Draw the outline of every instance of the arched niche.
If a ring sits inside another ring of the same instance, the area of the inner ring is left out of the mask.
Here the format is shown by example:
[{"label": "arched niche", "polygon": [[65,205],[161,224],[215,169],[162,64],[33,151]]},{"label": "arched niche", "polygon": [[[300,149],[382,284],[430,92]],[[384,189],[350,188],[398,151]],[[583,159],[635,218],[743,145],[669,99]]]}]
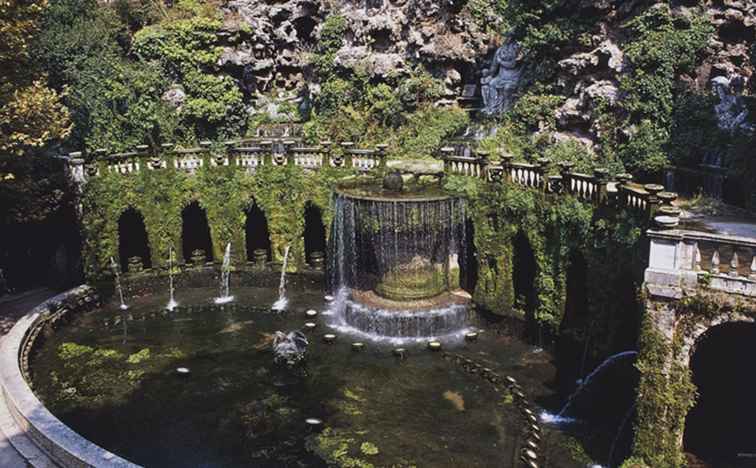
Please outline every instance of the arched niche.
[{"label": "arched niche", "polygon": [[190,262],[194,251],[201,250],[205,252],[205,261],[213,261],[213,250],[210,230],[205,209],[200,206],[199,202],[193,201],[182,210],[182,253],[185,261]]},{"label": "arched niche", "polygon": [[320,252],[325,254],[327,246],[326,239],[326,229],[323,222],[322,211],[318,206],[313,203],[309,202],[305,204],[304,217],[304,237],[305,259],[307,263],[311,262],[313,252]]},{"label": "arched niche", "polygon": [[133,257],[141,257],[144,268],[151,268],[152,264],[151,259],[151,252],[143,216],[140,212],[132,207],[123,211],[118,220],[118,251],[120,262],[121,271],[126,272],[129,268],[129,259]]},{"label": "arched niche", "polygon": [[271,244],[267,218],[265,214],[256,203],[252,202],[246,212],[245,233],[245,244],[248,260],[254,260],[254,251],[260,249],[265,250],[267,254],[267,262],[272,260]]}]

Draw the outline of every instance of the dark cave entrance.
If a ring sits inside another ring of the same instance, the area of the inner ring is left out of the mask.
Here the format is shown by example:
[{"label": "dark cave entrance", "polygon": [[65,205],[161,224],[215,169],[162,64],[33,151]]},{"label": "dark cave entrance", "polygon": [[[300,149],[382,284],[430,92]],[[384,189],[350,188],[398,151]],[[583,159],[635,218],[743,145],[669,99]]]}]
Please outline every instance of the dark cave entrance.
[{"label": "dark cave entrance", "polygon": [[128,271],[128,262],[130,257],[141,257],[144,268],[151,268],[151,253],[147,233],[142,214],[134,208],[130,207],[123,212],[119,218],[118,223],[118,241],[119,255],[121,271],[125,272]]},{"label": "dark cave entrance", "polygon": [[312,203],[308,202],[305,206],[304,215],[305,224],[304,229],[304,242],[306,262],[311,263],[312,252],[319,252],[325,255],[326,249],[326,230],[322,218],[322,213],[321,209]]},{"label": "dark cave entrance", "polygon": [[213,261],[213,254],[210,230],[205,210],[195,201],[188,205],[182,212],[182,249],[183,257],[187,262],[191,260],[192,254],[195,250],[203,250],[207,261]]},{"label": "dark cave entrance", "polygon": [[269,232],[267,219],[264,213],[255,202],[253,203],[247,211],[245,227],[245,239],[247,255],[247,260],[254,260],[254,251],[260,249],[265,250],[267,254],[267,261],[271,261],[272,257],[270,237]]},{"label": "dark cave entrance", "polygon": [[753,423],[756,418],[756,404],[753,399],[756,394],[756,366],[753,358],[756,354],[756,324],[745,322],[732,322],[719,325],[710,329],[700,338],[690,359],[690,367],[693,382],[698,389],[699,399],[687,415],[683,442],[685,451],[718,466],[753,466],[756,455],[756,438],[753,434]]},{"label": "dark cave entrance", "polygon": [[529,241],[523,232],[519,231],[513,240],[512,245],[512,281],[514,296],[514,308],[522,311],[525,317],[528,335],[533,338],[540,338],[535,318],[535,311],[537,304],[537,296],[535,284],[537,269],[534,253]]}]

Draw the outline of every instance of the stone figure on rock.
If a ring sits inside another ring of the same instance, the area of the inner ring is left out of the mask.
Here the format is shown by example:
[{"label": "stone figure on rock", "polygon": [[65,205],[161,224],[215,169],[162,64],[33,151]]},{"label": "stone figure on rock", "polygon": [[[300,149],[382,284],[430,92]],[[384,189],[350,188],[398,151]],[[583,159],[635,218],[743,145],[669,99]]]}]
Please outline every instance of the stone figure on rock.
[{"label": "stone figure on rock", "polygon": [[719,128],[730,132],[741,131],[751,132],[754,131],[754,125],[748,122],[748,110],[741,94],[745,84],[743,78],[739,76],[729,78],[722,76],[717,76],[711,80],[713,90],[717,95],[719,99],[719,103],[715,105],[715,110],[717,117]]},{"label": "stone figure on rock", "polygon": [[521,72],[518,62],[520,47],[513,39],[508,38],[506,42],[496,50],[490,68],[484,70],[481,80],[481,91],[484,104],[483,112],[488,115],[498,115],[510,109],[514,101],[514,96],[519,84]]}]

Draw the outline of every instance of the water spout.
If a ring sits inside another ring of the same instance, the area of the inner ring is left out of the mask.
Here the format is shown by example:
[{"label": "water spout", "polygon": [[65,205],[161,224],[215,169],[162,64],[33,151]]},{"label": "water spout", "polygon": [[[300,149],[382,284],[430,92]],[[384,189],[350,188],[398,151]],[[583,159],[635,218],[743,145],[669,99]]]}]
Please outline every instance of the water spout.
[{"label": "water spout", "polygon": [[272,305],[272,310],[277,311],[281,311],[285,310],[288,303],[288,299],[286,297],[286,280],[285,276],[287,267],[289,251],[290,251],[290,245],[286,245],[284,252],[284,255],[281,273],[279,285],[279,296],[277,301]]},{"label": "water spout", "polygon": [[111,268],[114,274],[115,286],[120,298],[120,310],[125,310],[129,308],[125,303],[118,268],[118,266],[113,257],[110,257]]},{"label": "water spout", "polygon": [[173,248],[170,246],[169,251],[168,267],[169,273],[169,293],[170,297],[166,309],[172,312],[178,304],[174,297],[175,291],[173,273]]},{"label": "water spout", "polygon": [[579,381],[578,388],[569,396],[568,400],[559,413],[555,415],[545,412],[540,415],[543,422],[557,424],[571,422],[576,419],[569,417],[569,411],[578,397],[588,388],[593,380],[606,369],[618,361],[624,358],[633,357],[637,356],[638,351],[626,351],[613,355],[608,358],[591,372],[586,378]]},{"label": "water spout", "polygon": [[224,304],[234,301],[234,296],[230,295],[230,278],[231,262],[230,258],[231,254],[231,243],[229,242],[226,247],[221,270],[220,292],[220,296],[214,300],[215,304]]}]

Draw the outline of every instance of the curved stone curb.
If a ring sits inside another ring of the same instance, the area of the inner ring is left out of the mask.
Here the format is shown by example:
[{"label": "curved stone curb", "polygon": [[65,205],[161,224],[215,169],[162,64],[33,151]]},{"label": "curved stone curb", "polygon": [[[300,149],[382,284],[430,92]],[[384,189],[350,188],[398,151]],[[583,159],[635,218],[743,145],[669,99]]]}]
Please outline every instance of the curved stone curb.
[{"label": "curved stone curb", "polygon": [[[3,339],[0,348],[0,384],[8,411],[21,432],[58,466],[69,467],[138,468],[140,467],[100,447],[84,438],[64,424],[48,411],[36,397],[25,380],[20,365],[21,353],[24,348],[29,335],[50,310],[50,306],[68,300],[93,296],[94,290],[88,286],[83,285],[48,299],[21,318]],[[35,465],[35,461],[27,459],[30,464],[37,466],[50,466],[41,460],[36,460],[40,465]]]}]

